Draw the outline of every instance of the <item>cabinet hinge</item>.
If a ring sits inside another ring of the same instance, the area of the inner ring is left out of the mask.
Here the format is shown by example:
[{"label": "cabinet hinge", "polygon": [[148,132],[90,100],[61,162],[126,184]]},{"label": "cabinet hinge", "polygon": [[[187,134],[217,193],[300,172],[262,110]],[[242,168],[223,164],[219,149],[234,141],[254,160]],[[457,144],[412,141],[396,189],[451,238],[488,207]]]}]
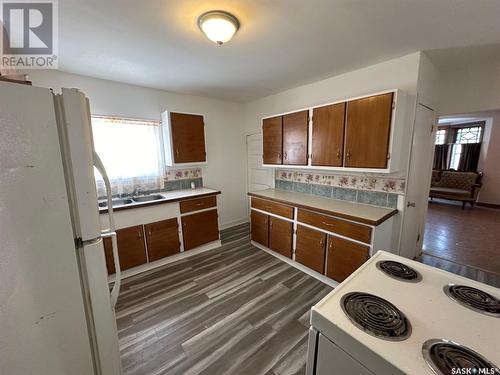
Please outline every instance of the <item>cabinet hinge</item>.
[{"label": "cabinet hinge", "polygon": [[391,155],[388,151],[386,158],[387,156],[387,160],[389,160],[391,157]]}]

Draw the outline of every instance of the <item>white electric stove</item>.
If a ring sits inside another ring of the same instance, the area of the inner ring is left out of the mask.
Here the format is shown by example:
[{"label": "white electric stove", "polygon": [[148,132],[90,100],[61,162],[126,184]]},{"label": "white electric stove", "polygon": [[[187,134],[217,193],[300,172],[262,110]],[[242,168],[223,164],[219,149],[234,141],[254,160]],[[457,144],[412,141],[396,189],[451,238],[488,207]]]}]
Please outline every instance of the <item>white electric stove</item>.
[{"label": "white electric stove", "polygon": [[380,251],[312,308],[306,375],[392,374],[500,374],[500,289],[467,279],[387,252]]}]

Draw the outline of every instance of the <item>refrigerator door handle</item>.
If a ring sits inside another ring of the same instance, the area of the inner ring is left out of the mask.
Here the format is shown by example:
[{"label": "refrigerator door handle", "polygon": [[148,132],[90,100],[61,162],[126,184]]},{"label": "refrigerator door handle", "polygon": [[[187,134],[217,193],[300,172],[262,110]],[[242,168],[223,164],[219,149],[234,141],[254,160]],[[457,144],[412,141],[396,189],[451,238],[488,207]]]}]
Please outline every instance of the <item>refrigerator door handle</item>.
[{"label": "refrigerator door handle", "polygon": [[110,181],[103,164],[98,154],[94,151],[93,157],[94,161],[94,165],[101,174],[103,178],[106,189],[109,224],[109,228],[101,232],[103,237],[111,237],[112,248],[115,270],[115,280],[113,288],[111,292],[111,300],[113,309],[116,305],[121,285],[121,270],[119,262],[119,258],[116,234],[114,220],[114,214],[112,204],[112,198]]},{"label": "refrigerator door handle", "polygon": [[111,238],[113,258],[114,260],[114,266],[116,271],[115,276],[116,276],[114,285],[111,292],[111,302],[113,307],[115,307],[120,289],[120,268],[118,251],[117,240],[117,236],[116,232],[107,231],[102,233],[102,237],[107,239],[107,237]]}]

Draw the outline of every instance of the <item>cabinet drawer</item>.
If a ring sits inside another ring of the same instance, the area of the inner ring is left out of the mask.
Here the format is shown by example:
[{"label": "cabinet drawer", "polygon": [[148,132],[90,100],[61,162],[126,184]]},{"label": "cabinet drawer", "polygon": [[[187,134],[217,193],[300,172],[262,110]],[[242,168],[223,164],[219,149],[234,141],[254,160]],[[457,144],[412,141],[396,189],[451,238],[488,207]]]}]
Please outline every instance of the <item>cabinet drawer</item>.
[{"label": "cabinet drawer", "polygon": [[211,196],[205,197],[183,201],[180,202],[180,213],[186,213],[196,211],[217,206],[217,200],[215,195]]},{"label": "cabinet drawer", "polygon": [[371,233],[372,229],[369,227],[364,225],[353,223],[343,220],[305,210],[299,209],[298,214],[298,221],[307,224],[354,239],[360,241],[370,244],[371,240]]},{"label": "cabinet drawer", "polygon": [[251,198],[251,207],[278,215],[289,219],[293,219],[293,207],[277,203],[270,201],[257,198]]}]

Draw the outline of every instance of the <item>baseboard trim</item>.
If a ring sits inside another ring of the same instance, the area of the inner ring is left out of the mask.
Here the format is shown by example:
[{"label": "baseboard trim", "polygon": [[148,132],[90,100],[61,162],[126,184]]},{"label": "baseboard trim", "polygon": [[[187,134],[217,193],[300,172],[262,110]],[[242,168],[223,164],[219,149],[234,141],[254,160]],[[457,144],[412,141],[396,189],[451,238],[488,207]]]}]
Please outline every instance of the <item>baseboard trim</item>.
[{"label": "baseboard trim", "polygon": [[493,204],[489,203],[477,202],[476,205],[478,206],[490,208],[496,209],[500,209],[500,204]]},{"label": "baseboard trim", "polygon": [[305,266],[293,260],[275,252],[258,243],[254,241],[250,241],[252,245],[283,261],[305,273],[328,285],[333,288],[338,287],[339,283],[317,272],[312,270]]}]

